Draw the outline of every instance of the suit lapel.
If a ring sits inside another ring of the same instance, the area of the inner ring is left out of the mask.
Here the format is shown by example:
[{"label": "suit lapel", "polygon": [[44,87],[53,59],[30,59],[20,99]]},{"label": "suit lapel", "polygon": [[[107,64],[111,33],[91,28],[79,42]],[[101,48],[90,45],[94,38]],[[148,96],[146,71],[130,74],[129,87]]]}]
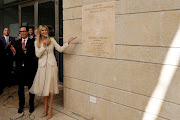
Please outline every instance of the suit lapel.
[{"label": "suit lapel", "polygon": [[29,42],[30,39],[28,37],[25,47],[27,47],[30,41]]},{"label": "suit lapel", "polygon": [[13,38],[9,37],[9,43],[11,41],[12,44],[12,39]]},{"label": "suit lapel", "polygon": [[5,47],[6,45],[5,37],[2,37],[2,40]]},{"label": "suit lapel", "polygon": [[23,49],[22,48],[22,39],[19,39],[19,48]]},{"label": "suit lapel", "polygon": [[33,40],[28,38],[26,43],[25,48],[28,48],[32,46],[32,41],[30,40]]}]

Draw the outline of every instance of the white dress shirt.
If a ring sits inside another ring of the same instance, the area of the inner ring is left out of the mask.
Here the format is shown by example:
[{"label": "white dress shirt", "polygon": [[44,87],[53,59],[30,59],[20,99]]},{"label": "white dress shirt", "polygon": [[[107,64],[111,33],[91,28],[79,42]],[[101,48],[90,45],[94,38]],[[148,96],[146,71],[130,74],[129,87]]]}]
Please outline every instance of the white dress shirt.
[{"label": "white dress shirt", "polygon": [[25,39],[23,39],[22,37],[22,44],[24,41],[25,40],[25,47],[28,39],[28,37]]},{"label": "white dress shirt", "polygon": [[[28,37],[25,39],[22,38],[22,43],[25,42],[25,47],[28,39]],[[27,51],[24,51],[25,55]]]},{"label": "white dress shirt", "polygon": [[6,44],[10,43],[9,42],[9,36],[4,36],[6,41]]}]

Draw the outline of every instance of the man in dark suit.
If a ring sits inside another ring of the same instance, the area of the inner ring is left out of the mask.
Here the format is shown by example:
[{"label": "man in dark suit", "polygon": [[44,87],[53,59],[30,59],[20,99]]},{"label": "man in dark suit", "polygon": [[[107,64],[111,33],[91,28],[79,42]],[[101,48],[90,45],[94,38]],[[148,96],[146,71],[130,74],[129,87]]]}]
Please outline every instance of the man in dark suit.
[{"label": "man in dark suit", "polygon": [[[0,75],[3,79],[5,77],[4,74],[4,69],[5,55],[5,49],[2,41],[0,39],[0,67],[1,65],[0,70]],[[0,96],[3,92],[3,82],[4,82],[1,78],[0,83]]]},{"label": "man in dark suit", "polygon": [[6,79],[7,80],[3,80],[3,86],[4,88],[7,84],[8,85],[12,84],[13,81],[11,81],[11,74],[13,66],[13,63],[14,59],[12,51],[10,49],[11,45],[14,45],[15,41],[15,40],[14,38],[9,36],[10,33],[9,28],[4,28],[3,35],[4,33],[4,36],[0,38],[0,39],[3,43],[3,46],[5,50],[4,51],[4,56],[5,54],[4,59],[4,63],[3,65],[4,69],[3,73],[4,71],[4,76]]},{"label": "man in dark suit", "polygon": [[[24,26],[23,25],[20,29],[20,31],[22,39],[16,41],[15,45],[13,46],[12,44],[11,49],[12,51],[15,55],[17,69],[18,83],[18,88],[19,102],[19,106],[18,113],[22,113],[25,103],[24,86],[28,86],[29,90],[30,89],[33,83],[33,82],[37,68],[37,61],[35,55],[34,39],[29,39],[28,36],[28,28]],[[34,110],[34,94],[29,93],[29,105],[30,107],[29,111],[31,114]]]}]

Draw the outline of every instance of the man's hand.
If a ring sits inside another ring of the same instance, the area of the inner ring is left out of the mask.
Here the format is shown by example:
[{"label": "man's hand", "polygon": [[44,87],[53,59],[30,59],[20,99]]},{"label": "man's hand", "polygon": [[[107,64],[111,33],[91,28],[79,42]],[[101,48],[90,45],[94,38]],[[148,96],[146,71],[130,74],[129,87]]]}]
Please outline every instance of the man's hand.
[{"label": "man's hand", "polygon": [[10,48],[13,53],[16,53],[16,51],[14,47],[13,46],[12,44]]},{"label": "man's hand", "polygon": [[11,40],[5,47],[5,49],[9,46],[11,46]]},{"label": "man's hand", "polygon": [[25,45],[25,41],[24,43],[23,41],[22,46],[23,51],[26,51]]}]

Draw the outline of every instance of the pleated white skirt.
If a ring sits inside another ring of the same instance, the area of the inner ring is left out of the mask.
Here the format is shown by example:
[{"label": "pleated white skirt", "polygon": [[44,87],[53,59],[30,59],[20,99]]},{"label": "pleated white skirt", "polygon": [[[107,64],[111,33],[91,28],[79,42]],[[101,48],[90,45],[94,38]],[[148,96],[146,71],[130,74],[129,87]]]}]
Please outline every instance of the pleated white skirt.
[{"label": "pleated white skirt", "polygon": [[47,63],[47,66],[42,67],[38,67],[38,68],[35,78],[33,82],[33,84],[29,91],[30,93],[35,94],[38,96],[49,96],[50,93],[54,94],[58,94],[59,93],[58,86],[58,67],[56,66],[51,66],[51,65]]}]

